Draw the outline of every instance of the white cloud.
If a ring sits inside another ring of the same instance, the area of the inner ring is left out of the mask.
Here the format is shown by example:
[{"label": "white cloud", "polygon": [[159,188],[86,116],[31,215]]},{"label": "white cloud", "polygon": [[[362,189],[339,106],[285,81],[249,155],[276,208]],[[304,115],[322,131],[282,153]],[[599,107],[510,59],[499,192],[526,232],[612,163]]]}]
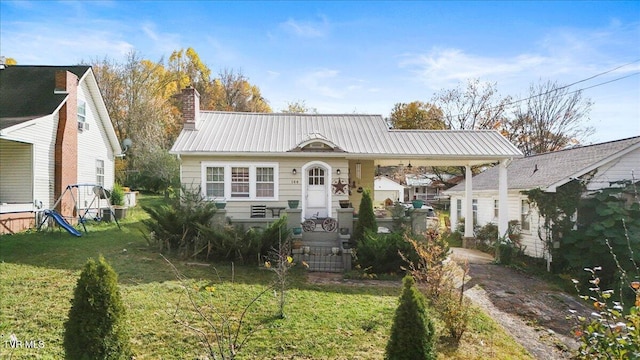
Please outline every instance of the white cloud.
[{"label": "white cloud", "polygon": [[329,31],[330,27],[328,20],[324,16],[320,16],[320,21],[307,21],[295,20],[291,18],[284,22],[279,24],[279,27],[288,33],[294,34],[296,36],[306,38],[318,38],[326,36]]}]

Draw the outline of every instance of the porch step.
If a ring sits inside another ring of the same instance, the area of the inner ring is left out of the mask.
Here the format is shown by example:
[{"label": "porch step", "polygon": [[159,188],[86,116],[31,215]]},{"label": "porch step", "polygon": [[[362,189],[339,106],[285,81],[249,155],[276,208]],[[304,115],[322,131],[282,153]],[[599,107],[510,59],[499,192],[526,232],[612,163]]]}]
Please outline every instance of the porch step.
[{"label": "porch step", "polygon": [[[293,250],[293,255],[295,263],[305,263],[308,267],[308,271],[327,272],[344,272],[344,267],[343,256],[342,252],[335,253],[338,248],[326,247],[319,247],[303,246],[303,248]],[[348,256],[352,256],[349,253]]]}]

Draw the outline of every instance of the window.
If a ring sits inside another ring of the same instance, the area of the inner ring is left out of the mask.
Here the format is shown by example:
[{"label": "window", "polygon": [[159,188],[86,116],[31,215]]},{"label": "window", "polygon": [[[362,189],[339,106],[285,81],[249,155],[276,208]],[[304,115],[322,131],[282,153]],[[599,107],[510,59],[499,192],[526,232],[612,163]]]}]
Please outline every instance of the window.
[{"label": "window", "polygon": [[499,218],[499,200],[495,199],[494,200],[494,218]]},{"label": "window", "polygon": [[530,223],[529,219],[530,207],[529,201],[524,199],[522,200],[521,201],[521,229],[524,230],[530,230]]},{"label": "window", "polygon": [[104,187],[104,174],[105,176],[104,161],[102,160],[96,160],[96,184],[101,186]]},{"label": "window", "polygon": [[263,167],[257,167],[256,170],[256,197],[273,197],[275,188],[273,168]]},{"label": "window", "polygon": [[324,185],[325,181],[324,169],[317,167],[313,167],[315,168],[311,168],[308,172],[309,180],[308,184],[311,185]]},{"label": "window", "polygon": [[478,224],[478,200],[476,199],[472,199],[472,203],[473,219],[473,223],[474,225]]},{"label": "window", "polygon": [[257,163],[245,162],[241,163],[223,162],[203,162],[201,166],[202,178],[201,182],[204,195],[207,199],[244,200],[261,199],[276,200],[278,196],[278,165],[275,163]]},{"label": "window", "polygon": [[207,167],[206,170],[206,183],[205,181],[206,197],[209,198],[224,198],[224,167]]},{"label": "window", "polygon": [[456,202],[456,213],[458,221],[462,218],[462,199],[457,199]]},{"label": "window", "polygon": [[78,100],[77,111],[77,118],[78,122],[80,122],[84,123],[86,120],[86,102],[82,100]]},{"label": "window", "polygon": [[249,167],[231,167],[231,198],[250,198],[250,182]]}]

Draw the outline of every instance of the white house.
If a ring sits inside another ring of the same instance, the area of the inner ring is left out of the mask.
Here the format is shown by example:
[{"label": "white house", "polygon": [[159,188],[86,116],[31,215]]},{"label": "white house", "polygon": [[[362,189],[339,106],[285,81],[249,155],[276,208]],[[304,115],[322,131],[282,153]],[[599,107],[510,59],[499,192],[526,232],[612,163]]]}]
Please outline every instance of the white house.
[{"label": "white house", "polygon": [[[533,257],[548,258],[548,252],[538,233],[543,222],[534,207],[530,206],[527,197],[522,191],[539,188],[544,191],[553,193],[561,186],[572,181],[580,181],[585,184],[587,193],[609,186],[613,182],[634,179],[638,182],[640,171],[640,136],[630,138],[558,151],[513,160],[507,167],[508,177],[508,195],[507,204],[509,220],[519,220],[522,228],[522,242],[526,247],[525,253]],[[481,226],[490,222],[497,223],[501,201],[498,192],[499,168],[493,167],[473,177],[472,206],[472,216],[475,223]],[[451,196],[451,221],[453,225],[467,213],[467,200],[464,185],[460,184],[445,191]]]},{"label": "white house", "polygon": [[[95,78],[90,66],[0,66],[0,233],[11,233],[33,227],[38,209],[50,209],[70,184],[98,184],[110,189],[114,182],[114,158],[122,152]],[[90,187],[73,190],[77,205],[70,197],[60,202],[57,210],[65,216],[72,216],[75,206],[86,206],[94,194]]]},{"label": "white house", "polygon": [[386,176],[376,176],[374,180],[374,196],[373,200],[375,205],[383,205],[386,201],[391,200],[391,202],[404,202],[405,194],[404,196],[406,187],[403,185]]},{"label": "white house", "polygon": [[[274,113],[244,113],[200,111],[199,94],[193,88],[183,89],[183,106],[184,126],[171,150],[181,161],[181,181],[184,186],[201,189],[203,195],[213,200],[226,202],[226,213],[232,222],[250,219],[252,215],[264,216],[264,212],[254,212],[252,206],[264,206],[273,210],[266,215],[277,216],[290,199],[299,201],[300,207],[296,222],[312,218],[336,218],[340,210],[339,201],[359,205],[363,189],[374,189],[375,170],[378,165],[385,166],[411,162],[416,166],[445,165],[470,167],[475,165],[506,161],[522,156],[521,152],[497,131],[454,131],[398,130],[389,129],[383,118],[378,115],[345,114],[341,115]],[[471,187],[471,175],[466,183]],[[508,223],[504,213],[504,227]]]}]

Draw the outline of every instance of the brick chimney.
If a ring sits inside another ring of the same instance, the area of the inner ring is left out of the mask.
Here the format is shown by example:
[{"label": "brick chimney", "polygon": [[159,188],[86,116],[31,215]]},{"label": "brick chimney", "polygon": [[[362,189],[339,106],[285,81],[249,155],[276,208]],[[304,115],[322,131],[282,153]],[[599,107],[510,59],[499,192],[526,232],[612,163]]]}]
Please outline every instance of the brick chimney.
[{"label": "brick chimney", "polygon": [[[60,197],[68,185],[77,184],[78,164],[78,141],[77,118],[77,97],[78,77],[74,74],[65,70],[60,70],[55,72],[55,93],[66,93],[68,95],[63,105],[59,110],[54,151],[55,155],[54,184],[54,201]],[[59,206],[56,210],[60,212],[63,216],[74,216],[73,212],[75,207],[72,197],[65,195],[65,198],[61,200]]]},{"label": "brick chimney", "polygon": [[183,130],[198,130],[198,124],[200,116],[200,96],[196,89],[190,86],[182,90],[182,102],[183,124]]}]

